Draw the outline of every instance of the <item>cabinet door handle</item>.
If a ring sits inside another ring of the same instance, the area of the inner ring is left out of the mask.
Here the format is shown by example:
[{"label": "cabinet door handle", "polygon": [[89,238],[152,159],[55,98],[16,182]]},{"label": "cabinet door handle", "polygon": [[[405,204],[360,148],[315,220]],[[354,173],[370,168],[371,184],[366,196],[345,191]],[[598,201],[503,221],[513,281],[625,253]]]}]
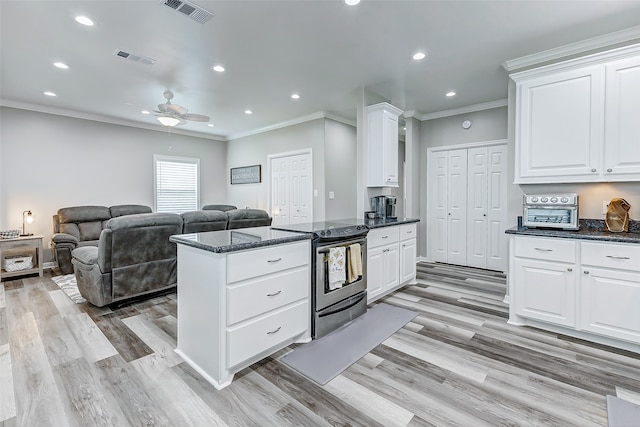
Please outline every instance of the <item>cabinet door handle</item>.
[{"label": "cabinet door handle", "polygon": [[279,295],[281,292],[281,290],[278,291],[274,293],[267,294],[268,297],[271,297]]},{"label": "cabinet door handle", "polygon": [[278,327],[278,328],[272,331],[267,332],[268,335],[272,335],[276,333],[280,330],[281,330],[281,327]]},{"label": "cabinet door handle", "polygon": [[589,274],[589,271],[586,271],[585,269],[584,274]]},{"label": "cabinet door handle", "polygon": [[552,249],[540,248],[535,247],[534,249],[538,251],[548,252],[552,252],[553,251]]},{"label": "cabinet door handle", "polygon": [[631,258],[624,256],[618,256],[606,255],[607,258],[623,260],[627,260]]},{"label": "cabinet door handle", "polygon": [[276,258],[278,259],[267,260],[268,263],[276,263],[282,260],[282,258]]}]

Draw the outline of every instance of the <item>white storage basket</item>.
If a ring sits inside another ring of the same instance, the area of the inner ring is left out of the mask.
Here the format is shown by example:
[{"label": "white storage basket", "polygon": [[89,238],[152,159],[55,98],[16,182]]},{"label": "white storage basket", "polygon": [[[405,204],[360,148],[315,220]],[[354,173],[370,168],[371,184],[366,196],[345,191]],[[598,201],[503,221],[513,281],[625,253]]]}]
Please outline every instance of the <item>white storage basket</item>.
[{"label": "white storage basket", "polygon": [[3,266],[5,271],[9,272],[33,269],[33,257],[29,255],[30,256],[7,256],[3,261],[4,265]]}]

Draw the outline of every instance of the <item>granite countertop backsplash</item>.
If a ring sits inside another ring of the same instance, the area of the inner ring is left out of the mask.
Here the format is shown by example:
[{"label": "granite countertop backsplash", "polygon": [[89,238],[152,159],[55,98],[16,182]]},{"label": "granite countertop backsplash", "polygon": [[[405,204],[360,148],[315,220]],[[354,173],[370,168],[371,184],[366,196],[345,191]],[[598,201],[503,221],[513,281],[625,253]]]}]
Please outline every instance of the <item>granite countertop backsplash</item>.
[{"label": "granite countertop backsplash", "polygon": [[513,227],[504,231],[508,234],[535,236],[544,237],[567,238],[589,240],[630,243],[635,243],[640,244],[640,221],[629,220],[628,232],[612,232],[608,231],[604,220],[594,219],[579,219],[579,230],[574,231],[568,230],[531,228],[525,227]]}]

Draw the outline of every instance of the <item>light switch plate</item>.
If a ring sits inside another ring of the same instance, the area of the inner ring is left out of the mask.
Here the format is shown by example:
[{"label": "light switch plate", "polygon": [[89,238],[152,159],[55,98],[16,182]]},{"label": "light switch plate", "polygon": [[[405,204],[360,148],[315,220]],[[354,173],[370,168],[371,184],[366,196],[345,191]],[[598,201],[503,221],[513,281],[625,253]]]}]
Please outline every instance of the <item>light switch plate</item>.
[{"label": "light switch plate", "polygon": [[329,199],[334,199],[335,197],[335,193],[332,191],[330,191],[329,194]]}]

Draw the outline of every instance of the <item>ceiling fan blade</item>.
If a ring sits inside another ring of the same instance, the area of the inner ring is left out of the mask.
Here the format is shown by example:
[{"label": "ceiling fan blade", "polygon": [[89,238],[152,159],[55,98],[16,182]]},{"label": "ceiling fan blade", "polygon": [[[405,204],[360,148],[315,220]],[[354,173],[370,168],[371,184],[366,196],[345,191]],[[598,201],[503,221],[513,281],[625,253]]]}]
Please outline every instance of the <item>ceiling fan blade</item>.
[{"label": "ceiling fan blade", "polygon": [[166,112],[168,111],[167,107],[171,104],[158,104],[158,110],[161,112]]},{"label": "ceiling fan blade", "polygon": [[182,106],[175,104],[165,104],[165,106],[167,110],[165,111],[171,111],[177,114],[182,115],[187,113],[188,109]]},{"label": "ceiling fan blade", "polygon": [[207,122],[210,120],[209,116],[202,115],[198,114],[185,114],[181,116],[187,120],[192,121],[203,122]]}]

